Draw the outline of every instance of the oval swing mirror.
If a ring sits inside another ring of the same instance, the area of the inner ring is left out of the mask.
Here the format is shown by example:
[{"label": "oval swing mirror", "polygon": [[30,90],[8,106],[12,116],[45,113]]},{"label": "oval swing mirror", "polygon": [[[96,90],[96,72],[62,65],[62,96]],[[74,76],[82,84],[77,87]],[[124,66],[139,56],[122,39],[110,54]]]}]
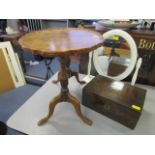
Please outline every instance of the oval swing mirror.
[{"label": "oval swing mirror", "polygon": [[116,30],[111,30],[103,34],[104,44],[104,46],[94,51],[93,57],[94,65],[98,74],[111,78],[115,80],[122,80],[128,76],[133,70],[136,64],[137,58],[137,47],[135,42],[131,36],[126,32],[118,29],[114,29]]}]

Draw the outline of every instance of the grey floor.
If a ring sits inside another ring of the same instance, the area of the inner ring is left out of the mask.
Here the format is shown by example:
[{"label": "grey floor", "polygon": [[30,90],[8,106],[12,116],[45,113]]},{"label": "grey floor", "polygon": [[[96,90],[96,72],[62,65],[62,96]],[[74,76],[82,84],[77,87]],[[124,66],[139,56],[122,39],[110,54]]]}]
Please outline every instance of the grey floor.
[{"label": "grey floor", "polygon": [[[0,121],[4,122],[8,122],[7,121],[12,114],[21,106],[23,105],[25,101],[35,93],[40,87],[35,85],[30,84],[26,84],[26,85],[16,89],[9,91],[5,93],[1,93],[0,96]],[[26,65],[27,73],[27,74],[35,76],[44,78],[46,74],[46,68],[44,62],[45,61],[41,61],[40,60],[39,65],[33,66]],[[56,58],[52,61],[51,66],[51,67],[55,74],[59,69],[59,66],[58,59]],[[8,130],[7,134],[10,135],[14,135],[23,134],[19,132],[12,129],[8,128]],[[78,64],[73,62],[72,62],[70,67],[73,69],[78,71]]]}]

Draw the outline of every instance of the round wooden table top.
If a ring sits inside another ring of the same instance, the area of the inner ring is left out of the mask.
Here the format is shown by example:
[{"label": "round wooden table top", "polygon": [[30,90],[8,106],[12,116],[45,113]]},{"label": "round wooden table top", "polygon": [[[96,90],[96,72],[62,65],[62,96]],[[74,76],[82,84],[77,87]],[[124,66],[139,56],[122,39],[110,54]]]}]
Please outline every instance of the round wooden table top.
[{"label": "round wooden table top", "polygon": [[20,38],[19,43],[23,49],[33,52],[33,54],[36,54],[44,56],[62,56],[66,54],[70,55],[80,53],[89,52],[103,45],[103,39],[102,35],[96,32],[84,29],[72,28],[62,28],[60,29],[47,29],[28,33],[22,37]]}]

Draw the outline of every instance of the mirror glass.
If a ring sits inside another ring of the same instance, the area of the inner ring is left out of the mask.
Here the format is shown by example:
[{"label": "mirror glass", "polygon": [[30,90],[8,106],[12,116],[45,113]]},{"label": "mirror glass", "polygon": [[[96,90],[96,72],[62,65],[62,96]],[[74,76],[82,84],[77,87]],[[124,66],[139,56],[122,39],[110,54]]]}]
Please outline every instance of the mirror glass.
[{"label": "mirror glass", "polygon": [[130,49],[128,44],[126,40],[119,36],[114,36],[110,38],[109,38],[104,41],[104,45],[102,49],[102,53],[100,50],[100,53],[98,55],[99,66],[100,66],[102,71],[105,75],[113,77],[118,76],[124,72],[129,66],[131,62],[131,58],[130,60],[131,54]]}]

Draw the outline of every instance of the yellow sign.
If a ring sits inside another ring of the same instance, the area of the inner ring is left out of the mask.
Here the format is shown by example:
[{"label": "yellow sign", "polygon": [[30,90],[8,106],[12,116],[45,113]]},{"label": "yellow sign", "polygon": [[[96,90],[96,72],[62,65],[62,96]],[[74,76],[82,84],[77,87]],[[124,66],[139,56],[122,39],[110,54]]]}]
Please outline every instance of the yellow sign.
[{"label": "yellow sign", "polygon": [[119,36],[113,36],[113,40],[118,41],[119,40]]},{"label": "yellow sign", "polygon": [[136,105],[132,105],[132,108],[136,110],[141,111],[141,107],[140,107]]}]

